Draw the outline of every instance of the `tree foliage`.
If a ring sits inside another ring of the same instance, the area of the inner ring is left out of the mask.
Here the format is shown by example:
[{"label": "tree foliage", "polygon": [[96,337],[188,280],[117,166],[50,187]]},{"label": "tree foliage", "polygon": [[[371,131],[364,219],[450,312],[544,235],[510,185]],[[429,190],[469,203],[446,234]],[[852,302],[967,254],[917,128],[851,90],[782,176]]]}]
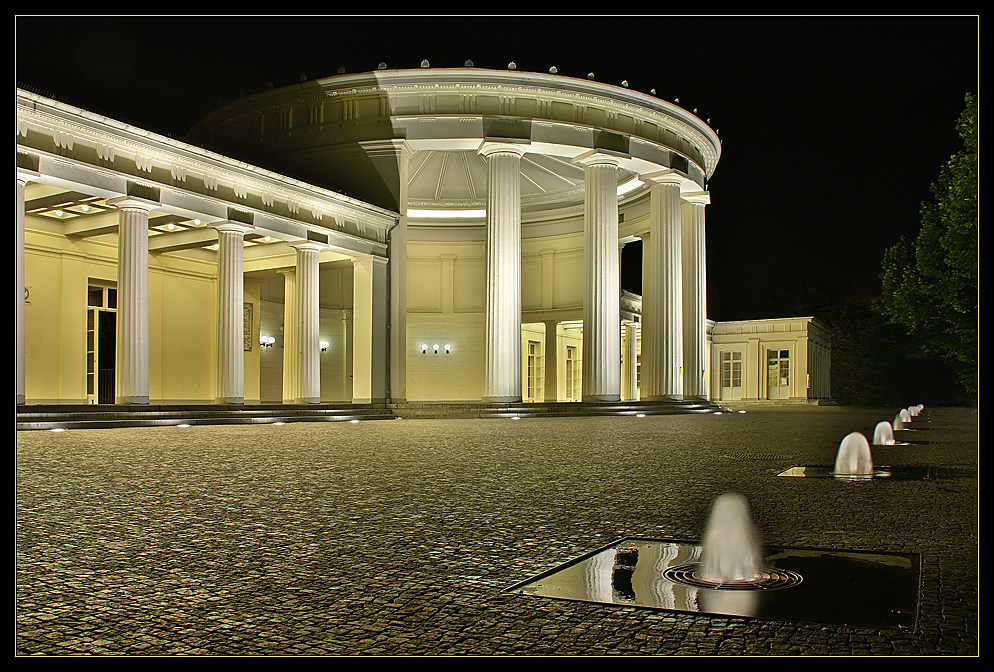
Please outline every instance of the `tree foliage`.
[{"label": "tree foliage", "polygon": [[883,255],[881,279],[884,293],[878,308],[893,323],[902,325],[918,342],[924,351],[940,357],[956,370],[965,398],[976,400],[978,368],[978,256],[979,217],[978,200],[978,104],[975,96],[967,93],[965,108],[955,125],[964,145],[941,169],[938,179],[931,187],[932,199],[921,203],[921,227],[917,239],[910,241],[903,237]]}]

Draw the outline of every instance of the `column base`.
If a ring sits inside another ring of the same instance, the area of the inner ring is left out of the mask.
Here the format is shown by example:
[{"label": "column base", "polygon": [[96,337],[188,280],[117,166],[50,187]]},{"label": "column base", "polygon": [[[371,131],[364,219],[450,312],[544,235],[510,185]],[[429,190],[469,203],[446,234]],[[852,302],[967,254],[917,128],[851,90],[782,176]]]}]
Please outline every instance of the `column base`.
[{"label": "column base", "polygon": [[295,400],[295,403],[300,404],[317,404],[321,403],[320,398],[316,397],[308,397],[306,398],[299,398]]},{"label": "column base", "polygon": [[133,397],[118,397],[115,402],[117,404],[126,405],[130,404],[139,405],[149,405],[149,398],[146,396],[139,397],[135,396]]},{"label": "column base", "polygon": [[242,405],[244,404],[244,397],[231,397],[229,398],[216,398],[215,403],[219,404]]},{"label": "column base", "polygon": [[505,397],[483,397],[482,400],[485,403],[521,403],[522,399],[520,396],[507,396]]},{"label": "column base", "polygon": [[620,394],[604,394],[602,395],[585,395],[581,398],[583,402],[620,402]]},{"label": "column base", "polygon": [[642,401],[656,402],[679,401],[684,401],[684,396],[680,394],[672,394],[670,395],[650,395],[641,397]]},{"label": "column base", "polygon": [[386,398],[363,398],[353,397],[351,403],[354,404],[386,404]]}]

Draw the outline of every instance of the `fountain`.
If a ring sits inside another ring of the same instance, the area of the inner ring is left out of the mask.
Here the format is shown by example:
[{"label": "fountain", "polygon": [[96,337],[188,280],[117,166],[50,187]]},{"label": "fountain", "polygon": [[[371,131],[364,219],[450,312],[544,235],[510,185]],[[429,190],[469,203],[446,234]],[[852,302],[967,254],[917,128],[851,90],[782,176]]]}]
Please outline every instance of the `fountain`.
[{"label": "fountain", "polygon": [[847,478],[860,477],[872,477],[874,473],[873,464],[869,444],[865,436],[858,432],[853,432],[846,436],[841,443],[837,455],[834,472],[834,476]]},{"label": "fountain", "polygon": [[903,409],[899,412],[899,416],[903,423],[908,423],[912,422],[911,414],[907,409]]},{"label": "fountain", "polygon": [[507,591],[531,596],[599,603],[626,607],[635,606],[681,612],[763,618],[864,627],[914,628],[917,618],[920,556],[882,552],[780,547],[761,548],[745,496],[728,492],[714,499],[701,544],[665,539],[627,537],[510,587]]},{"label": "fountain", "polygon": [[725,493],[714,500],[702,545],[700,578],[707,582],[721,585],[733,582],[755,581],[762,576],[762,554],[746,498],[736,493]]},{"label": "fountain", "polygon": [[873,445],[895,445],[895,441],[891,424],[886,421],[882,421],[875,426],[873,437]]},{"label": "fountain", "polygon": [[901,417],[900,412],[895,418],[892,424],[894,432],[895,431],[905,430],[904,422]]}]

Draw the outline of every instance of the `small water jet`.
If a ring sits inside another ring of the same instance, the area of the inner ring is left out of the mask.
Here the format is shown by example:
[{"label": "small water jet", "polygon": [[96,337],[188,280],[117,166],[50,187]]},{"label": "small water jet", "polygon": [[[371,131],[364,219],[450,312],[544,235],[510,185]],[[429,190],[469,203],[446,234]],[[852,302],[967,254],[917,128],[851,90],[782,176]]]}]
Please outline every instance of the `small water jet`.
[{"label": "small water jet", "polygon": [[873,437],[873,445],[895,445],[895,441],[891,424],[886,421],[881,421],[875,427]]},{"label": "small water jet", "polygon": [[856,477],[872,477],[874,473],[872,458],[869,444],[865,436],[858,432],[852,432],[843,439],[838,450],[834,471],[835,476],[851,478]]},{"label": "small water jet", "polygon": [[901,431],[905,429],[905,424],[901,417],[900,413],[896,415],[892,425],[894,431]]},{"label": "small water jet", "polygon": [[705,581],[718,585],[735,582],[755,581],[761,577],[762,569],[760,546],[746,498],[736,493],[725,493],[714,500],[709,520],[703,540],[700,577]]},{"label": "small water jet", "polygon": [[906,409],[902,409],[899,413],[900,420],[904,423],[908,423],[912,422],[912,418],[910,412]]}]

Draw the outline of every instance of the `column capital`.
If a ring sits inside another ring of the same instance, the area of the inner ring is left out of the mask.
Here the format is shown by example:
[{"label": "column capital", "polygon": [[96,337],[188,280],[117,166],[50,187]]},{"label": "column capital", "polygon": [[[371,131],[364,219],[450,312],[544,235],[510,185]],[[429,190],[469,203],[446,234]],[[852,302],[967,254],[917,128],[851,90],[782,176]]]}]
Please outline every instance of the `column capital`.
[{"label": "column capital", "polygon": [[210,227],[221,231],[245,234],[255,229],[253,225],[227,220],[223,220],[209,225]]},{"label": "column capital", "polygon": [[487,157],[493,154],[517,154],[519,157],[526,153],[531,141],[524,140],[520,141],[500,140],[502,141],[483,140],[477,150],[477,154]]},{"label": "column capital", "polygon": [[600,165],[619,166],[623,158],[627,158],[627,155],[617,154],[607,150],[595,149],[580,154],[572,158],[571,162],[579,164],[586,167]]},{"label": "column capital", "polygon": [[132,196],[123,196],[107,200],[107,203],[122,210],[139,210],[147,213],[155,208],[160,206],[160,203]]},{"label": "column capital", "polygon": [[710,193],[706,191],[697,191],[695,192],[689,192],[681,194],[682,199],[692,204],[705,206],[710,204]]},{"label": "column capital", "polygon": [[319,252],[326,247],[314,241],[302,240],[301,241],[289,243],[290,247],[294,248],[295,250],[307,252],[308,251]]},{"label": "column capital", "polygon": [[389,262],[389,258],[371,254],[364,254],[350,257],[354,267],[359,264],[363,263],[372,262],[372,265],[386,266]]},{"label": "column capital", "polygon": [[666,185],[681,186],[686,179],[677,171],[673,169],[663,169],[661,170],[640,174],[639,177],[643,182]]}]

